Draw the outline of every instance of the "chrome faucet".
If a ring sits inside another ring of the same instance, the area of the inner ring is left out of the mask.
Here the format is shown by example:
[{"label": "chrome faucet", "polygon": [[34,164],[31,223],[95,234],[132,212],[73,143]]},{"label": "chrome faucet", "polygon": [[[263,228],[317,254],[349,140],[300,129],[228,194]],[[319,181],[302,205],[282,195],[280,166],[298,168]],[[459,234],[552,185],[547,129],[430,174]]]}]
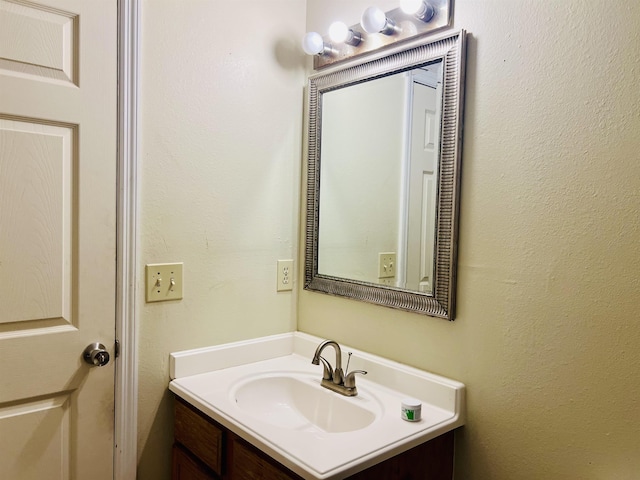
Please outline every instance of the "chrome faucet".
[{"label": "chrome faucet", "polygon": [[[344,373],[341,366],[342,356],[341,348],[338,343],[332,340],[325,340],[318,345],[312,360],[312,364],[319,365],[321,361],[323,365],[323,377],[321,383],[322,386],[336,392],[346,396],[357,396],[357,390],[355,380],[355,374],[361,374],[365,375],[368,373],[363,370],[356,370],[348,372],[349,361],[347,363],[347,374]],[[335,349],[336,362],[336,366],[334,370],[331,365],[321,354],[325,347],[331,346]],[[349,360],[352,354],[349,352]]]}]

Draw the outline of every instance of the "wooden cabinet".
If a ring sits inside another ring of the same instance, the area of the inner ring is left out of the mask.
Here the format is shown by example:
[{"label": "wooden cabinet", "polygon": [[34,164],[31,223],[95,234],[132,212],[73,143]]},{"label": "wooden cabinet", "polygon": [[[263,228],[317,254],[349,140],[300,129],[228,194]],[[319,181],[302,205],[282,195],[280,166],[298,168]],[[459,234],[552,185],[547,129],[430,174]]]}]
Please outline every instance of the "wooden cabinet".
[{"label": "wooden cabinet", "polygon": [[181,445],[189,451],[217,475],[222,475],[223,428],[212,421],[206,416],[190,405],[182,401],[176,401],[174,408],[174,437],[176,444]]},{"label": "wooden cabinet", "polygon": [[[251,445],[192,406],[177,397],[175,403],[175,425],[173,453],[173,480],[302,480],[304,479]],[[349,477],[350,480],[451,480],[453,476],[453,448],[454,433],[451,431]]]},{"label": "wooden cabinet", "polygon": [[177,399],[174,405],[174,435],[173,458],[173,480],[206,480],[222,478],[224,428],[218,425],[205,415],[184,401]]},{"label": "wooden cabinet", "polygon": [[175,443],[173,447],[172,468],[172,480],[214,480],[222,478],[206,467],[204,463],[179,444]]},{"label": "wooden cabinet", "polygon": [[235,435],[230,433],[229,437],[230,455],[227,457],[228,461],[228,476],[224,477],[229,479],[274,480],[303,480],[299,476]]}]

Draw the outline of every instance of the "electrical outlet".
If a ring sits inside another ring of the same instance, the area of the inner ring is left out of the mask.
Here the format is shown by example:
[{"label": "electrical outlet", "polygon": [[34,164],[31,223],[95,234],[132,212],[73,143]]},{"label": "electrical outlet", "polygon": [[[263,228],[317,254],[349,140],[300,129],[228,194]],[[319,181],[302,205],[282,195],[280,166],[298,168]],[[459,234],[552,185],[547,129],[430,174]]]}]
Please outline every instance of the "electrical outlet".
[{"label": "electrical outlet", "polygon": [[391,278],[396,276],[396,252],[380,252],[378,260],[378,278]]},{"label": "electrical outlet", "polygon": [[146,264],[146,302],[155,302],[171,300],[178,300],[183,298],[183,263],[167,263],[163,264]]},{"label": "electrical outlet", "polygon": [[277,291],[288,291],[293,289],[293,260],[277,260]]}]

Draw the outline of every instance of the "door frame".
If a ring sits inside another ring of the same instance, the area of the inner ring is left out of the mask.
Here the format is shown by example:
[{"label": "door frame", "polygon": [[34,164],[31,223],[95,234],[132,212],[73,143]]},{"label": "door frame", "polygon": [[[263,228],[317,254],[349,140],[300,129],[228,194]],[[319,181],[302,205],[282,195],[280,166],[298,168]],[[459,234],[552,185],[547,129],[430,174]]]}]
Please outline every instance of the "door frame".
[{"label": "door frame", "polygon": [[117,211],[117,247],[116,322],[115,337],[119,349],[115,365],[114,444],[113,448],[114,470],[114,480],[135,480],[137,467],[137,411],[138,389],[137,352],[137,328],[138,308],[136,299],[137,283],[139,270],[137,253],[138,249],[138,116],[139,42],[140,0],[117,0],[118,16],[118,68]]}]

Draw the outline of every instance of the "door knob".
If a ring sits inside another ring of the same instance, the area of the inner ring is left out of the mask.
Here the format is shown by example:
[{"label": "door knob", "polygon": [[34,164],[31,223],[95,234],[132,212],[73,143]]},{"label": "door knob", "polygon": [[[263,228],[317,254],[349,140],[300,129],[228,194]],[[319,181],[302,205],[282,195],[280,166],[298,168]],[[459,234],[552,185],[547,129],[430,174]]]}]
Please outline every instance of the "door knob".
[{"label": "door knob", "polygon": [[85,349],[83,353],[83,357],[86,362],[91,365],[98,366],[105,366],[110,361],[110,356],[104,345],[100,343],[92,343]]}]

